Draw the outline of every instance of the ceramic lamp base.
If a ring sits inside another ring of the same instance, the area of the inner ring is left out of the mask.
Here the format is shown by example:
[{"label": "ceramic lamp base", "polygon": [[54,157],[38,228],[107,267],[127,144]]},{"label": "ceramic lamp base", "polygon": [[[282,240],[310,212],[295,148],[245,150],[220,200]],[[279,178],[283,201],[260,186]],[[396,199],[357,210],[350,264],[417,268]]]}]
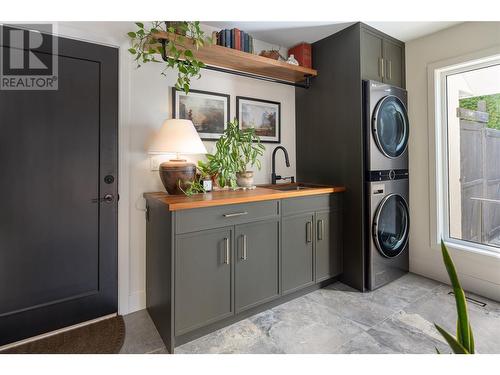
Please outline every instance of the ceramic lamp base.
[{"label": "ceramic lamp base", "polygon": [[183,194],[182,190],[179,188],[179,184],[183,189],[187,188],[183,182],[188,181],[194,181],[196,174],[196,168],[195,164],[187,162],[186,160],[180,159],[174,159],[160,164],[159,171],[160,177],[167,192],[172,195],[176,195]]}]

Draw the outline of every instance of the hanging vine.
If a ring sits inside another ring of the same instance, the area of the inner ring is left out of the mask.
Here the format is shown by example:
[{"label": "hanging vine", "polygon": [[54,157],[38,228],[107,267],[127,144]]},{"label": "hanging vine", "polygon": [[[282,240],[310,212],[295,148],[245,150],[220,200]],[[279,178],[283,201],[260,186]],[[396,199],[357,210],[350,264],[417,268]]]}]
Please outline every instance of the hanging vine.
[{"label": "hanging vine", "polygon": [[[129,51],[134,57],[138,68],[149,62],[166,64],[161,74],[167,76],[168,69],[177,69],[178,73],[175,86],[178,90],[182,90],[187,94],[189,91],[192,78],[200,79],[201,75],[200,71],[204,66],[203,62],[195,58],[192,49],[186,48],[186,37],[192,40],[193,48],[196,50],[208,43],[211,43],[211,38],[205,36],[205,33],[201,30],[199,21],[182,21],[178,22],[160,21],[152,21],[149,28],[144,23],[140,22],[135,23],[138,29],[127,33],[131,40],[131,47]],[[157,37],[157,32],[169,32],[172,37],[168,39],[165,44],[165,55],[168,56],[166,62],[162,58],[158,58],[157,54],[163,55],[163,47],[160,41]]]}]

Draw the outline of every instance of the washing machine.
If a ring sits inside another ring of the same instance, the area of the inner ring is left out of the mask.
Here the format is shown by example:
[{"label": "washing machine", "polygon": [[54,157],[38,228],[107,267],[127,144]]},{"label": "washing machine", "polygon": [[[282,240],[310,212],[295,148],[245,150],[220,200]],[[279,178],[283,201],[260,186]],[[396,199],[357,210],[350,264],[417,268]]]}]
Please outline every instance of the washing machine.
[{"label": "washing machine", "polygon": [[373,181],[367,182],[368,191],[369,227],[370,234],[369,238],[367,266],[367,290],[374,290],[400,277],[409,271],[409,249],[408,242],[410,226],[410,220],[408,203],[409,199],[409,183],[407,178],[397,176],[392,179],[387,178],[380,181]]},{"label": "washing machine", "polygon": [[407,91],[401,88],[383,83],[369,80],[363,82],[365,127],[366,145],[365,149],[366,161],[366,168],[372,176],[392,172],[397,174],[408,169],[408,154],[407,150],[409,133],[409,125],[407,109]]}]

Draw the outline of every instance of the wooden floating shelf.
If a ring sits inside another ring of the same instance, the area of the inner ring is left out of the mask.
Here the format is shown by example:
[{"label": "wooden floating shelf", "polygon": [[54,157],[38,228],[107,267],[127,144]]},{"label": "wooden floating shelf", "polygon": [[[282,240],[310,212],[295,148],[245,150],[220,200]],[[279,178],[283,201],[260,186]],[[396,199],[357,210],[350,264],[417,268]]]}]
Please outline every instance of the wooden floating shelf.
[{"label": "wooden floating shelf", "polygon": [[[238,72],[242,72],[275,80],[284,81],[295,84],[298,84],[305,81],[307,77],[313,77],[317,76],[317,71],[309,68],[294,65],[234,49],[212,44],[201,47],[197,50],[194,46],[192,39],[167,32],[159,32],[153,35],[157,40],[169,40],[176,39],[176,43],[192,50],[194,57],[202,62],[207,66],[226,69]],[[178,38],[184,38],[181,43]]]}]

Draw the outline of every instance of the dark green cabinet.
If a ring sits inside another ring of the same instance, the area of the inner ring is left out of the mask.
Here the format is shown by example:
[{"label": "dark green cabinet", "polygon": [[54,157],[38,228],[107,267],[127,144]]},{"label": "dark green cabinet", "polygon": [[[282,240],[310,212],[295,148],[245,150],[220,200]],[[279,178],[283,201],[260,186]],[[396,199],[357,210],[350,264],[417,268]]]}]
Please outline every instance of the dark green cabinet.
[{"label": "dark green cabinet", "polygon": [[341,194],[323,194],[301,197],[173,211],[169,211],[161,199],[161,194],[147,195],[147,215],[146,293],[148,311],[169,352],[173,352],[175,346],[182,344],[248,316],[328,284],[339,274],[342,268],[338,252],[341,248],[342,239],[339,223],[339,213],[342,207]]},{"label": "dark green cabinet", "polygon": [[229,316],[233,315],[232,298],[232,228],[227,228],[190,233],[177,236],[175,250],[175,334],[180,335]]},{"label": "dark green cabinet", "polygon": [[283,230],[282,234],[283,240],[283,263],[282,267],[283,273],[283,293],[289,293],[314,283],[313,264],[314,255],[313,252],[313,233],[314,213],[306,213],[283,218]]},{"label": "dark green cabinet", "polygon": [[316,213],[316,254],[315,259],[316,273],[315,281],[318,282],[337,276],[342,272],[342,250],[343,245],[342,240],[341,219],[339,211],[324,211]]},{"label": "dark green cabinet", "polygon": [[404,87],[404,44],[364,25],[361,28],[361,71],[363,79],[379,81],[400,87]]},{"label": "dark green cabinet", "polygon": [[362,53],[361,62],[362,78],[382,82],[384,78],[383,68],[384,70],[383,61],[383,38],[379,35],[366,30],[361,31],[361,49]]},{"label": "dark green cabinet", "polygon": [[237,313],[275,298],[279,295],[279,220],[275,220],[259,221],[246,224],[237,225],[235,231],[236,248],[235,265],[235,309]]},{"label": "dark green cabinet", "polygon": [[385,39],[383,45],[383,56],[385,64],[385,71],[384,82],[393,85],[400,87],[403,87],[404,83],[403,74],[404,74],[403,57],[403,47],[401,44]]}]

